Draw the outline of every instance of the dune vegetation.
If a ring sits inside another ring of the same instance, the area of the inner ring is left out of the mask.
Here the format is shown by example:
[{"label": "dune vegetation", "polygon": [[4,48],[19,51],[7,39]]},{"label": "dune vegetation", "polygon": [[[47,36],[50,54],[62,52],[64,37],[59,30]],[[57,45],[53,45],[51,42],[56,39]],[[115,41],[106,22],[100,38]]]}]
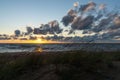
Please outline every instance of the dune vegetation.
[{"label": "dune vegetation", "polygon": [[12,53],[0,54],[0,80],[119,80],[120,68],[120,52],[102,52],[100,53],[80,51],[70,51],[66,52],[44,52],[38,53],[40,52],[24,53]]}]

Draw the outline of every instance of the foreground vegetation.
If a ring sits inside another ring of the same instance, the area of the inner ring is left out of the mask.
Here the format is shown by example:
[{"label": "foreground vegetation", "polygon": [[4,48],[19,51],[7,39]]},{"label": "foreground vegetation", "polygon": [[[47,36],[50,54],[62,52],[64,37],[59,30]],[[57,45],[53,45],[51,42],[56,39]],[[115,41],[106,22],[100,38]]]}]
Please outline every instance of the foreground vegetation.
[{"label": "foreground vegetation", "polygon": [[97,53],[93,52],[75,51],[71,51],[69,52],[47,52],[37,53],[39,52],[31,53],[18,53],[0,54],[0,80],[119,80],[120,69],[119,68],[120,62],[119,64],[120,58],[120,52],[105,52]]}]

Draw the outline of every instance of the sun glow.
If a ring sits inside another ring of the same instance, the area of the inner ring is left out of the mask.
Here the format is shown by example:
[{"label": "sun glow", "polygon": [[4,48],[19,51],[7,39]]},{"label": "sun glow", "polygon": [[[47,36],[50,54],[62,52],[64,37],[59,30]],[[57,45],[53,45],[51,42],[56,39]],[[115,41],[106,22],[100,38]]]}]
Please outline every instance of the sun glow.
[{"label": "sun glow", "polygon": [[37,38],[34,42],[35,43],[45,43],[50,42],[46,40],[41,38]]},{"label": "sun glow", "polygon": [[35,44],[33,43],[38,44],[44,44],[49,43],[47,44],[52,43],[62,43],[58,41],[56,41],[48,40],[40,38],[39,38],[35,40],[18,40],[20,39],[16,40],[0,40],[0,43],[9,43],[16,44],[14,43],[23,44],[27,44],[32,43]]},{"label": "sun glow", "polygon": [[38,42],[42,42],[42,39],[38,38],[40,39],[37,39]]},{"label": "sun glow", "polygon": [[37,46],[34,50],[34,52],[42,52],[43,51],[42,48],[38,47]]},{"label": "sun glow", "polygon": [[35,39],[37,40],[32,40],[32,43],[54,43],[56,41],[52,41],[40,38]]}]

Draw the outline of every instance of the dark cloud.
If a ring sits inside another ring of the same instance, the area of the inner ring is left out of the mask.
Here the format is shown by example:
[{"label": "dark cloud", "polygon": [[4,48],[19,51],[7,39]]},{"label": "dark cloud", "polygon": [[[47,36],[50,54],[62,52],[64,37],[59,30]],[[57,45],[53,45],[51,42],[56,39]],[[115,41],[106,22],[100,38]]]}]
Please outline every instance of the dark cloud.
[{"label": "dark cloud", "polygon": [[108,28],[112,30],[120,28],[120,16],[116,16],[113,21],[113,25],[112,25]]},{"label": "dark cloud", "polygon": [[94,18],[94,16],[88,16],[84,19],[81,19],[81,17],[77,17],[73,22],[71,26],[73,30],[74,29],[80,30],[89,29],[93,22]]},{"label": "dark cloud", "polygon": [[40,34],[40,29],[38,28],[34,28],[34,32],[32,33],[36,34]]},{"label": "dark cloud", "polygon": [[67,15],[63,17],[61,22],[62,22],[64,26],[68,26],[71,22],[72,24],[73,19],[74,21],[75,16]]},{"label": "dark cloud", "polygon": [[114,25],[116,24],[112,25],[109,27],[109,30],[115,30],[120,28],[120,25]]},{"label": "dark cloud", "polygon": [[61,29],[57,20],[56,20],[49,22],[49,23],[44,25],[43,23],[40,27],[41,28],[34,28],[34,34],[44,34],[42,35],[51,34],[58,34],[62,32],[62,29]]},{"label": "dark cloud", "polygon": [[98,14],[106,14],[107,10],[106,12],[106,4],[100,4],[98,8]]},{"label": "dark cloud", "polygon": [[[107,30],[111,29],[118,28],[118,25],[115,24],[115,22],[119,23],[119,20],[116,21],[114,18],[119,14],[117,13],[111,13],[113,14],[109,13],[106,17],[107,18],[104,18],[99,21],[100,18],[96,18],[95,20],[98,20],[99,23],[97,23],[99,24],[93,27],[95,28],[91,29],[95,32],[99,32],[103,30]],[[103,15],[99,16],[102,17],[102,16]],[[112,24],[112,22],[113,22],[113,23]],[[116,26],[116,27],[115,28],[115,26]]]},{"label": "dark cloud", "polygon": [[120,16],[116,16],[113,21],[116,26],[120,26]]},{"label": "dark cloud", "polygon": [[30,27],[26,27],[27,33],[28,34],[32,33],[33,31],[34,30]]},{"label": "dark cloud", "polygon": [[21,31],[20,30],[16,30],[14,31],[15,35],[15,36],[19,36],[21,33]]},{"label": "dark cloud", "polygon": [[[92,27],[92,23],[93,23],[95,19],[97,20],[101,18],[103,15],[98,15],[100,16],[95,17],[92,15],[87,15],[87,17],[85,18],[83,18],[83,14],[85,14],[85,12],[93,11],[97,11],[95,10],[96,4],[97,3],[91,2],[88,3],[84,5],[79,6],[78,3],[75,3],[74,6],[75,8],[77,6],[79,9],[78,13],[77,11],[72,9],[68,11],[67,15],[62,18],[62,21],[63,25],[68,26],[70,23],[70,25],[72,29],[72,30],[69,31],[70,34],[74,32],[74,30],[83,30],[90,29]],[[100,8],[101,6],[101,8],[105,6],[101,5]],[[82,15],[79,14],[82,13]]]},{"label": "dark cloud", "polygon": [[[105,12],[107,11],[106,4],[102,4],[98,5],[94,2],[93,3],[92,1],[84,5],[79,6],[78,3],[75,3],[74,6],[75,7],[79,8],[79,11],[78,12],[72,9],[69,10],[67,14],[67,15],[62,18],[62,23],[66,26],[70,25],[72,30],[69,31],[70,34],[74,32],[74,30],[83,30],[83,34],[91,33],[90,34],[93,32],[98,33],[98,32],[107,30],[111,29],[115,29],[119,28],[120,20],[120,18],[115,16],[119,15],[118,14],[118,12],[112,12],[114,11],[109,12]],[[87,16],[86,18],[82,18],[85,16]],[[89,13],[90,11],[90,15]],[[92,13],[93,11],[93,15]],[[81,14],[82,12],[82,16]]]},{"label": "dark cloud", "polygon": [[77,12],[75,10],[71,9],[70,9],[67,14],[67,15],[63,17],[61,22],[62,22],[64,26],[68,26],[74,19],[77,14]]},{"label": "dark cloud", "polygon": [[102,14],[98,14],[96,18],[95,16],[95,21],[96,21],[103,17],[103,15]]},{"label": "dark cloud", "polygon": [[46,35],[50,30],[50,28],[48,24],[43,24],[39,27],[41,28],[34,28],[34,34],[41,34]]},{"label": "dark cloud", "polygon": [[56,20],[49,22],[50,28],[50,32],[53,32],[54,34],[57,33],[58,34],[62,32],[62,29],[61,29],[57,20]]},{"label": "dark cloud", "polygon": [[93,31],[87,30],[83,30],[82,34],[91,34],[92,32]]},{"label": "dark cloud", "polygon": [[81,5],[81,8],[80,6],[79,11],[83,13],[83,12],[87,12],[93,10],[95,10],[96,4],[97,3],[91,2],[87,3],[89,4]]},{"label": "dark cloud", "polygon": [[109,12],[106,16],[107,17],[111,20],[112,20],[117,16],[119,15],[119,12],[117,12],[111,11],[113,12]]},{"label": "dark cloud", "polygon": [[77,15],[77,11],[76,10],[70,9],[67,14],[68,15],[72,16],[76,16]]},{"label": "dark cloud", "polygon": [[120,36],[120,30],[119,29],[117,30],[113,30],[106,33],[102,34],[102,38],[104,39],[109,38],[114,38],[116,36]]},{"label": "dark cloud", "polygon": [[[70,9],[67,14],[63,17],[61,22],[62,22],[64,26],[68,26],[69,25],[71,26],[71,30],[67,30],[66,32],[68,32],[68,36],[70,34],[74,34],[76,29],[77,30],[83,31],[82,35],[86,34],[90,34],[95,33],[95,35],[89,36],[85,36],[82,38],[80,39],[87,41],[93,41],[101,38],[104,39],[108,38],[112,38],[116,36],[119,36],[120,34],[120,21],[119,12],[113,12],[115,11],[108,12],[107,10],[107,6],[104,4],[97,5],[95,2],[90,2],[84,5],[79,5],[79,3],[74,3],[74,7],[75,7],[74,9]],[[60,30],[58,26],[57,28],[58,25],[57,24],[55,28],[53,27],[50,28],[50,32],[54,32],[53,33]],[[56,24],[54,21],[51,24],[51,25]],[[76,8],[80,10],[77,11]]]},{"label": "dark cloud", "polygon": [[108,18],[106,19],[102,19],[98,25],[96,26],[94,26],[93,31],[95,32],[99,32],[106,29],[106,26],[110,24],[111,20]]},{"label": "dark cloud", "polygon": [[70,30],[68,34],[75,34],[74,30]]}]

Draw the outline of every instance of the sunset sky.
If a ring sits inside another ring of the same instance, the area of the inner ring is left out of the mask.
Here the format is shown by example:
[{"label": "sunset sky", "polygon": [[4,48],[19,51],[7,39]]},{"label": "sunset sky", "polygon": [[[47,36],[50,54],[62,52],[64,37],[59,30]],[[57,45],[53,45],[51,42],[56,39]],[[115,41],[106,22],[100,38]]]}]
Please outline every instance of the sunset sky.
[{"label": "sunset sky", "polygon": [[[34,25],[36,27],[43,23],[46,23],[52,20],[58,20],[60,22],[62,17],[64,16],[69,9],[73,7],[73,3],[77,1],[78,0],[0,0],[0,34],[10,34],[8,33],[13,34],[14,30],[17,29],[22,29],[27,25]],[[113,9],[115,7],[120,7],[119,5],[120,1],[120,0],[91,0],[94,1],[99,4],[102,3],[108,4],[107,5],[109,9]],[[81,5],[82,4],[86,3],[90,0],[79,0]]]}]

